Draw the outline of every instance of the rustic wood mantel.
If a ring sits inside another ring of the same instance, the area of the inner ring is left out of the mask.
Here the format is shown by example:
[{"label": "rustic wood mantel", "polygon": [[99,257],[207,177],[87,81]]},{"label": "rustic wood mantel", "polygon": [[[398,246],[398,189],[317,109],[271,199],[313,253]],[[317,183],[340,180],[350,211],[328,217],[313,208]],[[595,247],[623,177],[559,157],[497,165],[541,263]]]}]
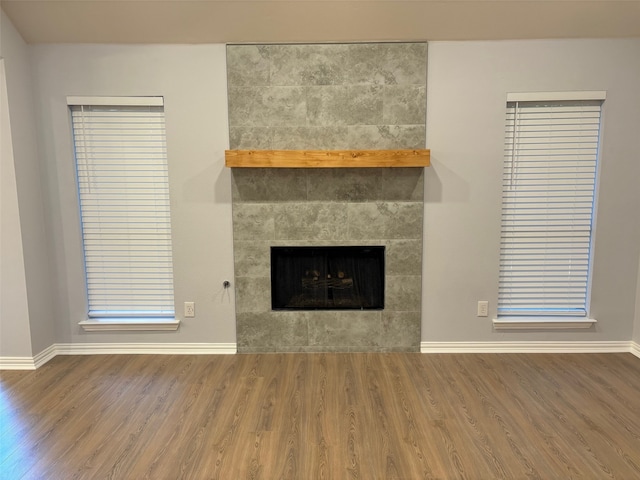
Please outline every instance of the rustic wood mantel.
[{"label": "rustic wood mantel", "polygon": [[354,168],[399,167],[427,167],[430,163],[430,151],[426,149],[398,149],[394,150],[225,150],[225,166],[235,168]]}]

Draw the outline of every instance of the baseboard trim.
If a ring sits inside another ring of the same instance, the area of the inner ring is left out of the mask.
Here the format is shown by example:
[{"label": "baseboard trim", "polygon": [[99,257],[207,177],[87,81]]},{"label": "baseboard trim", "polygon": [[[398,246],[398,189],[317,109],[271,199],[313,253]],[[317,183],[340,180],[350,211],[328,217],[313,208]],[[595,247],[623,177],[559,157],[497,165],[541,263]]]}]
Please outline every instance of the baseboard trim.
[{"label": "baseboard trim", "polygon": [[107,354],[170,354],[174,355],[178,354],[191,355],[217,354],[235,354],[237,351],[237,343],[218,343],[214,344],[204,343],[173,343],[169,344],[163,343],[75,343],[73,344],[57,344],[57,355],[84,355]]},{"label": "baseboard trim", "polygon": [[[159,344],[137,343],[88,343],[70,344],[53,344],[33,357],[0,357],[0,370],[34,370],[42,366],[57,355],[139,354],[207,355],[214,354],[237,354],[237,343],[219,343],[211,344],[199,343]],[[555,341],[538,341],[534,342],[421,342],[420,353],[625,353],[630,353],[640,359],[640,344],[632,341],[559,342]]]},{"label": "baseboard trim", "polygon": [[34,370],[45,364],[57,355],[84,355],[117,354],[190,355],[237,354],[237,343],[175,343],[171,344],[161,343],[82,343],[74,344],[66,343],[52,345],[33,357],[0,357],[0,370]]},{"label": "baseboard trim", "polygon": [[14,357],[4,356],[0,358],[0,370],[35,370],[36,366],[33,357]]},{"label": "baseboard trim", "polygon": [[420,353],[601,353],[632,352],[632,341],[570,341],[566,342],[556,341],[532,341],[530,342],[421,342]]},{"label": "baseboard trim", "polygon": [[38,368],[45,364],[57,355],[57,344],[53,344],[38,354],[34,356],[33,360],[36,368]]}]

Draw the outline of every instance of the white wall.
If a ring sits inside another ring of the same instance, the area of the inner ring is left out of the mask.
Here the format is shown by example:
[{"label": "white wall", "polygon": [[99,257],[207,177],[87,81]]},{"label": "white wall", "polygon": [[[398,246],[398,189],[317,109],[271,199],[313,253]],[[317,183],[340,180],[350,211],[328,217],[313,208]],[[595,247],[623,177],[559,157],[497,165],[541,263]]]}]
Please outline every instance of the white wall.
[{"label": "white wall", "polygon": [[[427,147],[431,149],[432,166],[426,173],[424,262],[423,269],[423,341],[626,340],[632,336],[640,246],[640,160],[640,40],[572,40],[568,41],[435,42],[429,44],[427,130]],[[490,321],[496,314],[505,105],[507,92],[607,90],[607,98],[604,106],[601,167],[593,268],[591,315],[598,320],[597,326],[586,331],[494,332]],[[490,300],[490,317],[481,319],[475,316],[477,300]]]},{"label": "white wall", "polygon": [[[3,236],[12,236],[17,243],[11,247],[7,257],[3,255],[2,275],[3,279],[3,309],[6,313],[6,304],[19,305],[22,301],[22,293],[26,294],[27,308],[20,307],[21,314],[2,314],[3,331],[7,329],[7,324],[11,324],[13,329],[20,328],[29,333],[30,340],[27,355],[37,354],[55,342],[55,331],[53,318],[51,314],[52,302],[51,290],[52,280],[50,273],[48,255],[49,247],[42,190],[40,162],[38,154],[36,134],[36,119],[33,101],[33,89],[29,48],[4,14],[0,13],[0,32],[1,52],[5,63],[6,85],[8,99],[6,105],[10,119],[2,123],[8,137],[3,143],[3,162],[2,183],[14,183],[16,204],[15,210],[3,202]],[[4,334],[3,338],[6,348],[27,350],[15,334]],[[18,224],[7,214],[13,213]],[[7,251],[8,244],[4,244],[3,252]]]},{"label": "white wall", "polygon": [[[640,251],[640,189],[636,188],[640,173],[640,100],[637,81],[640,76],[640,40],[574,40],[568,41],[434,42],[429,46],[427,144],[432,154],[432,166],[426,170],[425,230],[422,341],[629,340],[633,336]],[[56,46],[32,46],[40,145],[47,183],[46,188],[56,302],[54,309],[58,342],[189,342],[224,343],[236,341],[234,299],[223,296],[222,281],[233,280],[230,179],[222,155],[228,143],[224,46]],[[594,258],[592,316],[598,320],[597,326],[586,331],[548,332],[494,332],[490,321],[496,312],[499,247],[502,153],[505,104],[507,91],[606,90],[599,197]],[[165,96],[174,242],[175,286],[178,315],[183,301],[196,301],[197,318],[185,320],[177,333],[86,334],[78,326],[86,311],[80,237],[69,120],[65,95],[161,95]],[[476,318],[476,301],[482,299],[490,300],[490,318]]]},{"label": "white wall", "polygon": [[32,353],[30,337],[28,305],[21,232],[16,182],[9,110],[5,77],[5,60],[0,58],[0,357],[31,357]]},{"label": "white wall", "polygon": [[[228,146],[225,51],[224,45],[190,46],[57,46],[33,46],[33,57],[39,115],[41,119],[39,133],[44,160],[47,170],[57,293],[56,315],[59,320],[60,342],[175,342],[224,343],[235,342],[235,311],[233,295],[223,295],[222,284],[225,279],[233,282],[230,173],[224,166],[224,151]],[[86,317],[86,303],[70,124],[66,100],[66,95],[163,95],[165,104],[173,237],[176,313],[181,319],[183,301],[196,301],[196,318],[184,320],[178,332],[134,333],[85,333],[77,324]]]}]

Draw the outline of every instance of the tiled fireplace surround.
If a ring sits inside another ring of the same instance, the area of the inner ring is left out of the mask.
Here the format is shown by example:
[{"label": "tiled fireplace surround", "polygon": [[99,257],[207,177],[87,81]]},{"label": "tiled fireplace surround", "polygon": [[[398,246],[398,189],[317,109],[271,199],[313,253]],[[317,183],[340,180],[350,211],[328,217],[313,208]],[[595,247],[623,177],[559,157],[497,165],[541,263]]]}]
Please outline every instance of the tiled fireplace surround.
[{"label": "tiled fireplace surround", "polygon": [[[233,220],[238,352],[342,351],[419,351],[420,323],[423,204],[423,168],[284,169],[255,169],[237,168],[232,170]],[[425,148],[426,74],[427,47],[425,43],[380,43],[370,44],[276,45],[240,45],[227,47],[230,138],[230,149],[370,149]],[[270,301],[270,246],[379,245],[386,246],[385,309],[380,311],[272,311]]]}]

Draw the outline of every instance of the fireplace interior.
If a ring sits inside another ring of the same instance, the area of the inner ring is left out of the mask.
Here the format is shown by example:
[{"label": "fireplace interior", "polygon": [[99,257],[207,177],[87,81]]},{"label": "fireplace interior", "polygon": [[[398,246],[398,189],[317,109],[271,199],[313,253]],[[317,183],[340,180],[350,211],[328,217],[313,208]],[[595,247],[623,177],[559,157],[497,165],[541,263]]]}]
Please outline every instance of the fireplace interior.
[{"label": "fireplace interior", "polygon": [[384,308],[384,272],[385,246],[354,246],[288,247],[271,247],[271,293],[273,310],[380,310]]}]

